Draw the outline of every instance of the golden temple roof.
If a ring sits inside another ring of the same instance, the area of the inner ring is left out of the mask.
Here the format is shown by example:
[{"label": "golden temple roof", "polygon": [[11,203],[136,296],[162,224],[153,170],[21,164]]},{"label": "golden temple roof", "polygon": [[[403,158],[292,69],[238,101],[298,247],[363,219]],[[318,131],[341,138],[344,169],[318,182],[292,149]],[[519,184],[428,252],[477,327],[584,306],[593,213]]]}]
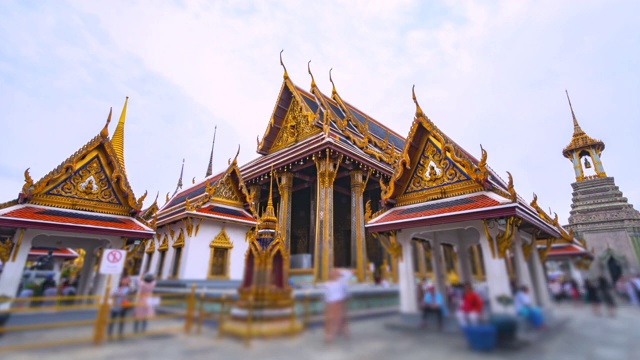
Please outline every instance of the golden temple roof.
[{"label": "golden temple roof", "polygon": [[563,150],[563,154],[565,157],[570,159],[572,157],[572,153],[574,152],[593,147],[599,155],[604,149],[605,145],[602,141],[594,139],[588,136],[581,128],[577,120],[572,107],[569,97],[568,92],[566,92],[570,107],[574,126],[574,130],[571,142]]}]

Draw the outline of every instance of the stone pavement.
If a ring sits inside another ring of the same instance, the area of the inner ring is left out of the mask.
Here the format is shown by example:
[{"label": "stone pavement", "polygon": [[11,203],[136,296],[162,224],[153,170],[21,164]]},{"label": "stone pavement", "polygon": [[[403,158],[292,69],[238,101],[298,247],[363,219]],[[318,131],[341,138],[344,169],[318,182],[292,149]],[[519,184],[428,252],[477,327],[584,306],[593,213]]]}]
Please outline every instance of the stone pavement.
[{"label": "stone pavement", "polygon": [[640,308],[622,307],[615,318],[593,316],[588,306],[573,306],[561,305],[556,308],[556,315],[570,318],[561,328],[543,330],[538,344],[528,344],[517,350],[500,350],[486,354],[478,354],[469,351],[462,335],[440,334],[430,330],[415,332],[392,330],[384,327],[391,317],[379,317],[351,322],[352,340],[338,339],[334,344],[324,345],[321,327],[314,327],[295,337],[264,340],[253,340],[249,348],[245,347],[241,341],[228,338],[217,339],[215,328],[203,328],[202,334],[188,336],[181,333],[110,342],[99,348],[83,345],[24,351],[17,353],[0,354],[1,359],[103,359],[107,360],[128,359],[273,359],[318,360],[361,359],[365,360],[438,359],[454,360],[461,359],[540,359],[569,360],[576,359],[595,360],[640,359]]}]

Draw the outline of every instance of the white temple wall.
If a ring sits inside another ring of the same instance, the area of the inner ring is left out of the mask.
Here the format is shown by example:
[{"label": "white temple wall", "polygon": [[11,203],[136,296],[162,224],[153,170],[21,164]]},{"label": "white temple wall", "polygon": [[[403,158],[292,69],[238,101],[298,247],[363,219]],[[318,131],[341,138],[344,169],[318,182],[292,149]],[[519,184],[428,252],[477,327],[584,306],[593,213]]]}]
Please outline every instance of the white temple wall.
[{"label": "white temple wall", "polygon": [[223,227],[233,245],[228,258],[229,264],[229,280],[241,280],[243,275],[245,253],[248,248],[248,243],[245,239],[249,226],[211,221],[203,221],[201,225],[197,236],[192,237],[185,240],[185,246],[183,250],[180,279],[207,279],[211,253],[210,244],[221,231]]}]

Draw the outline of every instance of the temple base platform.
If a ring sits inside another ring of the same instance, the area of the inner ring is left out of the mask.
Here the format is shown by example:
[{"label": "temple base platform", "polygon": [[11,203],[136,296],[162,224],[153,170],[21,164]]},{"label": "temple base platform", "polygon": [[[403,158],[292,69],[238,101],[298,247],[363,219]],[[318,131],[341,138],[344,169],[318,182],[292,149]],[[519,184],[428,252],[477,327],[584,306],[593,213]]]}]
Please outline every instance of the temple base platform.
[{"label": "temple base platform", "polygon": [[243,337],[269,337],[291,335],[299,333],[303,330],[303,325],[299,320],[288,318],[263,319],[250,322],[247,319],[233,318],[226,321],[222,324],[222,332],[228,335]]}]

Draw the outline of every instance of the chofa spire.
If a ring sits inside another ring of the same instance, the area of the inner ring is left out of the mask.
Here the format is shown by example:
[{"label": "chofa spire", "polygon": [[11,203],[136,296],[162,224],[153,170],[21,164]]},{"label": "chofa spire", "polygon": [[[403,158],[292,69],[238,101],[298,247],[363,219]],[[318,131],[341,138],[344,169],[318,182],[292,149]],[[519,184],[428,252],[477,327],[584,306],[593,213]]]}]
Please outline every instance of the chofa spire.
[{"label": "chofa spire", "polygon": [[217,124],[214,129],[214,133],[212,147],[209,162],[205,177],[208,177],[212,175],[212,167],[213,153],[215,144],[215,140],[217,129]]},{"label": "chofa spire", "polygon": [[120,166],[123,170],[125,169],[124,160],[124,128],[126,116],[126,112],[128,101],[128,95],[125,100],[125,101],[121,115],[117,126],[111,140],[112,145],[115,151],[118,162]]},{"label": "chofa spire", "polygon": [[183,176],[185,159],[183,159],[180,175],[177,185],[176,190],[175,190],[173,195],[171,196],[175,196],[178,191],[178,190],[182,189],[183,183],[182,178],[183,180]]},{"label": "chofa spire", "polygon": [[569,95],[567,90],[565,88],[565,90],[570,108],[573,120],[574,128],[574,137],[579,135],[584,134],[584,132],[580,127],[579,125],[573,109],[572,106]]}]

